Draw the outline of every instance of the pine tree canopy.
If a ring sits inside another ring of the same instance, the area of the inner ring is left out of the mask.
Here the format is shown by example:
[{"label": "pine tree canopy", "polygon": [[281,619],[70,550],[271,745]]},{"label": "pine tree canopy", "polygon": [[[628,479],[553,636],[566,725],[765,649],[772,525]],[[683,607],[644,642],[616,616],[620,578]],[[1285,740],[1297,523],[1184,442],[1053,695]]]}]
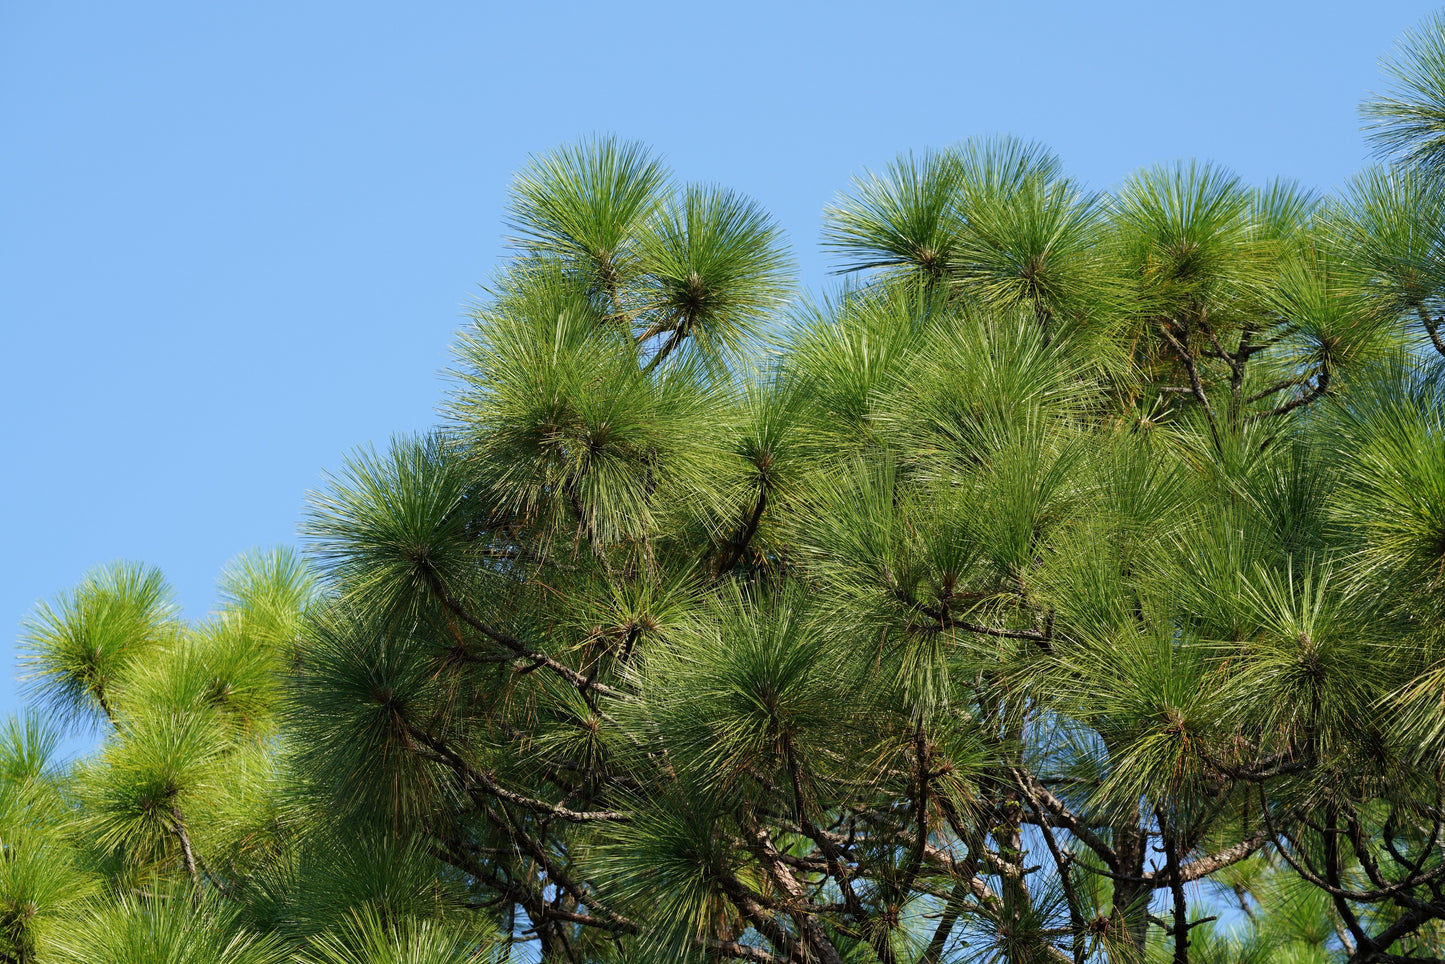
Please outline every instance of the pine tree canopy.
[{"label": "pine tree canopy", "polygon": [[[1201,161],[1146,168],[1109,194],[1087,191],[1045,147],[1004,137],[911,154],[856,178],[824,213],[823,243],[846,282],[830,297],[801,294],[780,228],[754,201],[721,187],[681,182],[646,146],[598,136],[532,158],[516,177],[507,214],[511,248],[457,339],[442,423],[433,433],[355,452],[311,499],[299,553],[251,553],[227,570],[211,617],[184,622],[160,572],[113,563],[37,609],[22,629],[23,669],[38,709],[0,730],[0,961],[12,964],[409,964],[741,961],[774,964],[1397,962],[1445,958],[1445,18],[1410,32],[1385,71],[1396,87],[1363,108],[1382,162],[1330,197],[1281,181],[1256,186]],[[96,753],[62,765],[54,751],[66,727],[94,727]]]}]

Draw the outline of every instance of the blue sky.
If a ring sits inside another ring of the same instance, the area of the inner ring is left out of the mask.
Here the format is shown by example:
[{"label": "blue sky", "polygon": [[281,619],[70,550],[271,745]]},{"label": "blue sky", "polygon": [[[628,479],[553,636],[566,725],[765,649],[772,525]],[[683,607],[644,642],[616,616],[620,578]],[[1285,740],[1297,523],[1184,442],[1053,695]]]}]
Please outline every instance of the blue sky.
[{"label": "blue sky", "polygon": [[[881,167],[899,152],[947,145],[972,136],[1010,133],[1051,145],[1079,180],[1106,189],[1138,168],[1185,157],[1218,161],[1257,183],[1282,175],[1327,192],[1368,162],[1355,107],[1380,81],[1376,60],[1433,8],[1427,3],[1234,3],[566,3],[108,2],[0,0],[0,562],[0,626],[11,641],[27,613],[99,563],[124,557],[163,567],[190,617],[206,614],[221,566],[248,547],[292,542],[306,496],[350,448],[433,424],[453,332],[502,252],[503,212],[510,175],[532,154],[595,132],[645,141],[668,160],[681,180],[719,183],[756,197],[789,232],[807,289],[830,283],[818,242],[821,211],[859,170]],[[12,655],[0,677],[0,713],[19,707]]]}]

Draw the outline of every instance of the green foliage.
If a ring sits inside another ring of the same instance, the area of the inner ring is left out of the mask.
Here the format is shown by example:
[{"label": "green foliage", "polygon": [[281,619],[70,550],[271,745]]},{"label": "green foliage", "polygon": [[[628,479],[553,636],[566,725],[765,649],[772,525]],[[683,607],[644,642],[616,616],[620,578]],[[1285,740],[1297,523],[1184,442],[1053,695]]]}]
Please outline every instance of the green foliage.
[{"label": "green foliage", "polygon": [[1395,55],[1382,61],[1382,68],[1392,87],[1385,94],[1375,96],[1360,107],[1368,135],[1379,153],[1432,174],[1439,173],[1445,154],[1441,149],[1445,142],[1445,15],[1436,12],[1399,39]]},{"label": "green foliage", "polygon": [[311,949],[298,959],[303,964],[481,964],[499,959],[487,939],[456,932],[431,920],[408,920],[398,925],[389,926],[374,912],[358,912],[333,931],[315,941]]},{"label": "green foliage", "polygon": [[52,604],[41,604],[24,626],[22,637],[22,663],[39,699],[62,719],[75,722],[114,716],[113,689],[135,666],[140,657],[172,640],[179,630],[171,589],[159,571],[128,563],[121,563],[89,572],[82,583]]},{"label": "green foliage", "polygon": [[[0,960],[380,964],[531,960],[577,963],[728,960],[796,964],[1371,962],[1435,959],[1445,952],[1445,775],[1445,420],[1441,182],[1426,102],[1445,55],[1438,19],[1409,37],[1393,70],[1403,93],[1369,107],[1380,143],[1406,162],[1361,174],[1339,198],[1319,198],[1284,180],[1256,186],[1202,161],[1146,168],[1109,196],[1085,192],[1043,147],[1003,137],[912,155],[858,178],[825,215],[824,244],[850,279],[829,295],[795,298],[782,232],[753,201],[721,188],[681,184],[642,146],[600,137],[533,158],[512,187],[512,250],[459,335],[442,426],[353,454],[313,497],[302,529],[312,563],[288,552],[246,555],[223,573],[216,611],[184,623],[159,573],[126,563],[95,571],[24,624],[24,674],[46,712],[0,732]],[[75,722],[102,722],[100,749],[66,765],[54,759],[57,733]]]},{"label": "green foliage", "polygon": [[102,960],[108,964],[284,964],[291,956],[279,941],[247,932],[239,923],[236,909],[225,905],[219,896],[196,902],[177,889],[142,897],[123,896],[88,910],[72,928],[53,939],[53,952],[46,957],[62,964],[93,964]]}]

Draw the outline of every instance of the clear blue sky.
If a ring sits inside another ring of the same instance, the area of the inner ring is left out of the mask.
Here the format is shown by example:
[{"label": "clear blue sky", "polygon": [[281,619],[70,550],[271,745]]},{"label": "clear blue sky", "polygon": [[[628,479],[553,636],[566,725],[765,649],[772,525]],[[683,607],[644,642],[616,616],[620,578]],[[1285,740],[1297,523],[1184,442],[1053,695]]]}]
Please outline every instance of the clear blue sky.
[{"label": "clear blue sky", "polygon": [[[190,617],[205,615],[220,567],[247,547],[292,542],[306,495],[351,447],[432,425],[453,332],[499,255],[508,178],[531,154],[596,131],[645,141],[669,159],[680,179],[722,183],[759,199],[790,233],[809,289],[828,284],[827,263],[817,249],[821,210],[855,173],[910,149],[943,146],[971,136],[1008,132],[1052,145],[1078,179],[1105,189],[1140,167],[1190,156],[1220,162],[1254,182],[1284,175],[1329,191],[1368,161],[1355,111],[1396,37],[1433,9],[1428,3],[1232,2],[1192,3],[530,3],[210,2],[0,0],[0,526],[0,623],[9,642],[34,603],[76,582],[90,565],[124,557],[164,568]],[[13,655],[0,678],[0,713],[18,707]]]}]

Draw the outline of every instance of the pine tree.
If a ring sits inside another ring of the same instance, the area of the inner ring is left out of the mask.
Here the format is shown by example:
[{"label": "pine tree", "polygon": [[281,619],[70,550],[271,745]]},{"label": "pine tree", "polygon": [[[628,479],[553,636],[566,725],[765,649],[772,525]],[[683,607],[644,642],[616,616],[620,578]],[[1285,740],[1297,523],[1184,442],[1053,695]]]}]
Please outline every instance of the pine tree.
[{"label": "pine tree", "polygon": [[[1409,37],[1393,73],[1406,92],[1365,107],[1395,165],[1366,171],[1339,197],[1318,197],[1284,181],[1252,187],[1220,167],[1195,162],[1143,170],[1112,196],[1085,191],[1044,147],[1003,137],[901,158],[856,180],[827,211],[823,240],[848,282],[831,297],[799,297],[780,230],[753,202],[720,188],[682,184],[642,146],[600,137],[532,159],[512,188],[511,252],[459,337],[445,425],[355,454],[313,499],[304,533],[315,571],[287,553],[246,557],[226,576],[215,616],[183,624],[159,573],[127,564],[101,570],[36,613],[24,630],[26,673],[49,717],[14,724],[0,740],[0,951],[10,961],[460,962],[473,960],[848,962],[1408,961],[1445,955],[1445,591],[1445,285],[1441,183],[1423,127],[1445,27],[1434,19]],[[57,724],[89,722],[105,733],[99,753],[66,769],[52,764]]]}]

